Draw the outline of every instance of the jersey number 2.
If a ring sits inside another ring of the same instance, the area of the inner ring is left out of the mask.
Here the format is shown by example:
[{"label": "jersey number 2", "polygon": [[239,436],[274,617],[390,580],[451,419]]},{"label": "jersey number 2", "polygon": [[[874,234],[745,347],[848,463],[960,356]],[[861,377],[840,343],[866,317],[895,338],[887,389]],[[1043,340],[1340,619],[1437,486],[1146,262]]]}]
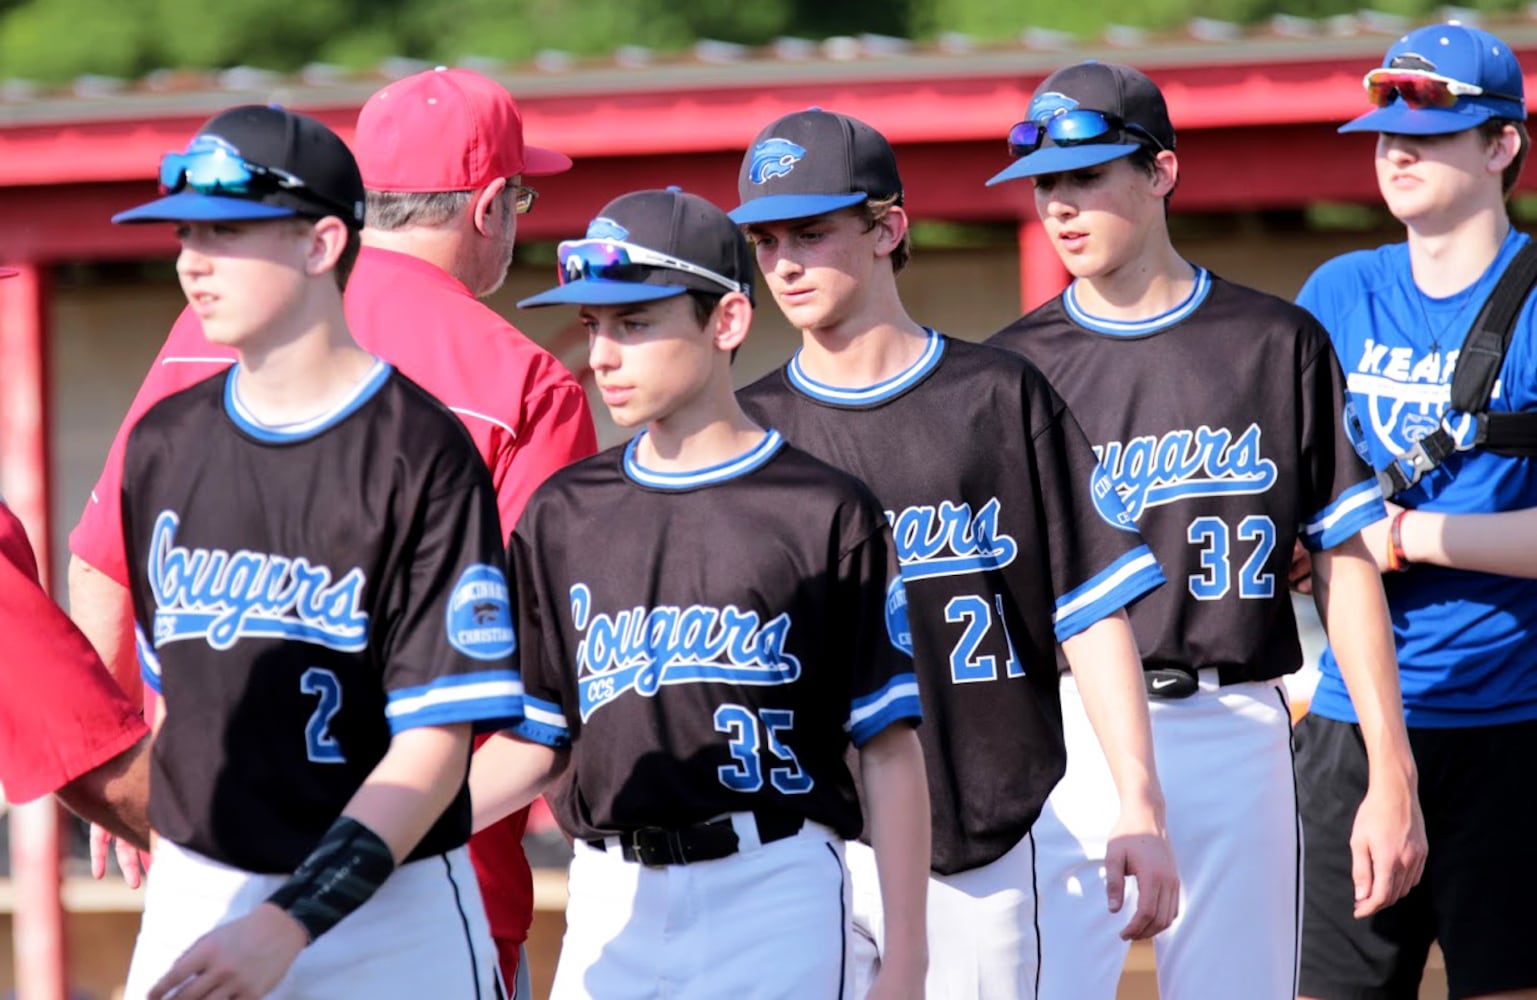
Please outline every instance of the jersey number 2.
[{"label": "jersey number 2", "polygon": [[729,747],[734,763],[718,768],[719,781],[734,792],[751,793],[759,791],[763,785],[763,768],[760,758],[760,731],[766,735],[768,752],[786,765],[769,768],[769,779],[775,789],[784,794],[801,794],[809,791],[813,785],[813,778],[802,769],[792,749],[779,738],[793,728],[794,711],[781,709],[764,709],[757,715],[743,705],[727,703],[718,707],[714,716],[714,729],[730,736]]},{"label": "jersey number 2", "polygon": [[301,676],[300,685],[302,693],[319,696],[319,701],[306,726],[307,757],[311,762],[333,764],[345,762],[345,757],[339,743],[330,731],[330,723],[342,706],[341,684],[333,672],[325,668],[311,667]]},{"label": "jersey number 2", "polygon": [[[1191,521],[1187,533],[1188,542],[1202,546],[1199,556],[1202,573],[1188,577],[1189,591],[1198,600],[1207,601],[1220,599],[1229,592],[1232,576],[1228,525],[1221,517],[1205,516]],[[1240,521],[1235,536],[1241,541],[1256,543],[1238,571],[1240,599],[1271,598],[1275,592],[1275,576],[1262,571],[1275,546],[1276,530],[1273,520],[1265,515],[1251,515]]]}]

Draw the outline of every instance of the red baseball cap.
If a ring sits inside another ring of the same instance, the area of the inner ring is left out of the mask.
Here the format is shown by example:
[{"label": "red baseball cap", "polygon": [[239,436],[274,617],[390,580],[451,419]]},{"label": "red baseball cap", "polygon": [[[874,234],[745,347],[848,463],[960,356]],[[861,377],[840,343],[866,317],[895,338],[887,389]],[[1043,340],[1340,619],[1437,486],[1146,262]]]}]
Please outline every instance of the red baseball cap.
[{"label": "red baseball cap", "polygon": [[499,177],[550,175],[570,169],[571,158],[555,151],[524,144],[521,116],[516,101],[504,87],[482,74],[467,69],[438,67],[393,82],[371,96],[360,111],[353,146],[366,188],[378,191],[411,192],[461,191],[479,188]]}]

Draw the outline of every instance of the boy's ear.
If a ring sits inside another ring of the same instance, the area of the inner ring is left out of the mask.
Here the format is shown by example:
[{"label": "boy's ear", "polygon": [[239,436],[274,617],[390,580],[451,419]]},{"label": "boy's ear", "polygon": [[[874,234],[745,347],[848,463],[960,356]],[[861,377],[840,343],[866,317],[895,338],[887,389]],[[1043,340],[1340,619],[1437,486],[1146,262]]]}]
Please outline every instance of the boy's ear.
[{"label": "boy's ear", "polygon": [[1506,125],[1490,144],[1489,172],[1502,175],[1504,171],[1514,161],[1520,150],[1521,141],[1519,133],[1513,125]]},{"label": "boy's ear", "polygon": [[712,336],[717,349],[726,352],[735,351],[745,340],[750,328],[753,308],[748,298],[740,292],[730,292],[721,298],[711,319],[713,326]]},{"label": "boy's ear", "polygon": [[909,220],[902,205],[892,204],[886,210],[882,216],[875,221],[875,228],[878,234],[876,250],[878,256],[890,256],[901,244],[909,229]]},{"label": "boy's ear", "polygon": [[327,216],[314,222],[309,227],[309,243],[306,262],[306,273],[312,276],[324,274],[334,269],[344,252],[350,235],[346,224],[337,216]]},{"label": "boy's ear", "polygon": [[1173,191],[1177,183],[1178,173],[1178,161],[1175,153],[1168,150],[1161,150],[1154,157],[1155,172],[1153,177],[1154,193],[1160,200],[1164,198]]}]

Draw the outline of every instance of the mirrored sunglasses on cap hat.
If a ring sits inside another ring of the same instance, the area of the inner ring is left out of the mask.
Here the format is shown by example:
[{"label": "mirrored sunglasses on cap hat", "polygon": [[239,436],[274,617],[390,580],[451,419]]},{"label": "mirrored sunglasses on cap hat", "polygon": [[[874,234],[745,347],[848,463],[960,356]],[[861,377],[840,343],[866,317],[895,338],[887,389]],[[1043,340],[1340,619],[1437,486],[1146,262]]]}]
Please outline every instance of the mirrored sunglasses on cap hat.
[{"label": "mirrored sunglasses on cap hat", "polygon": [[664,268],[683,272],[709,281],[730,292],[750,293],[749,287],[708,269],[679,258],[632,243],[608,239],[581,239],[561,242],[557,249],[560,285],[587,279],[621,281],[637,281],[641,278],[637,268]]},{"label": "mirrored sunglasses on cap hat", "polygon": [[1120,138],[1128,133],[1145,140],[1160,151],[1166,148],[1147,129],[1106,112],[1081,108],[1070,110],[1061,110],[1042,119],[1021,121],[1012,126],[1007,137],[1008,153],[1016,159],[1036,152],[1047,138],[1059,146],[1093,143],[1108,137]]},{"label": "mirrored sunglasses on cap hat", "polygon": [[1522,103],[1523,99],[1519,96],[1494,91],[1475,84],[1466,83],[1437,73],[1431,70],[1402,64],[1407,60],[1395,59],[1392,65],[1375,68],[1364,75],[1363,83],[1369,99],[1374,106],[1385,109],[1400,97],[1412,108],[1453,108],[1461,97],[1480,97]]},{"label": "mirrored sunglasses on cap hat", "polygon": [[312,188],[301,178],[285,170],[256,163],[243,157],[231,146],[215,136],[204,135],[194,138],[184,153],[168,153],[162,158],[159,169],[160,194],[167,195],[187,190],[202,195],[258,198],[263,195],[285,190],[313,201],[346,219],[353,215],[353,210],[338,204]]}]

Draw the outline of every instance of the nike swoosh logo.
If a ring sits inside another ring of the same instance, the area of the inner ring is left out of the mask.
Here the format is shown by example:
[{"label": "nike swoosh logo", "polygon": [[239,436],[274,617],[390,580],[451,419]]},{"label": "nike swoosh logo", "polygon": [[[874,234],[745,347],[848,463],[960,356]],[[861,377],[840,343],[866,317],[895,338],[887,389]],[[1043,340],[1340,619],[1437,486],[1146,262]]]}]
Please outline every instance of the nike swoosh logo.
[{"label": "nike swoosh logo", "polygon": [[1152,680],[1152,687],[1156,690],[1162,689],[1168,687],[1177,683],[1177,680],[1172,678],[1162,679],[1156,678]]}]

